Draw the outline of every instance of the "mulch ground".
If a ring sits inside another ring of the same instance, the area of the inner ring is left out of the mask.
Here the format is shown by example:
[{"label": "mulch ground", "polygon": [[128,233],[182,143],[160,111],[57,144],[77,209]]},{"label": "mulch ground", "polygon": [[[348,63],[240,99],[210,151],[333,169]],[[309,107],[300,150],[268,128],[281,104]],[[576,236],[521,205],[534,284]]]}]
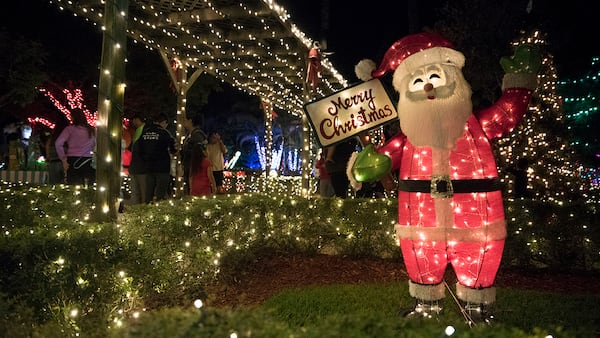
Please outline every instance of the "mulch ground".
[{"label": "mulch ground", "polygon": [[[252,306],[260,304],[268,298],[285,289],[315,285],[404,282],[407,282],[408,278],[404,265],[401,261],[394,261],[379,259],[353,259],[339,256],[323,255],[314,256],[282,256],[264,257],[250,265],[232,280],[219,282],[208,288],[207,306],[234,308],[242,306]],[[506,287],[576,294],[600,294],[600,275],[574,275],[543,272],[523,272],[500,270],[496,279],[496,287]],[[449,284],[453,285],[456,281],[450,269],[446,279]]]}]

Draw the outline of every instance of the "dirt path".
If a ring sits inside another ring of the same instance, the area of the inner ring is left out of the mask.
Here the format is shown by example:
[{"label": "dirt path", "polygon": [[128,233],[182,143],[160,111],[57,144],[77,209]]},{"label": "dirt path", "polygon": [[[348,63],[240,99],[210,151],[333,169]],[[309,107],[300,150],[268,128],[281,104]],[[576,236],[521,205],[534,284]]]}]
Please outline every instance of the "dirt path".
[{"label": "dirt path", "polygon": [[[280,256],[263,258],[251,265],[234,280],[213,285],[208,290],[209,296],[207,300],[208,305],[218,307],[227,307],[250,306],[259,304],[271,296],[287,288],[315,285],[342,284],[354,284],[374,282],[406,282],[408,279],[403,262],[378,259],[351,259],[338,256],[317,255],[315,256]],[[499,271],[496,281],[496,287],[512,287],[524,289],[534,289],[565,293],[600,294],[600,276],[579,276],[538,273],[521,273],[514,271]],[[455,280],[451,270],[447,278],[448,283],[453,284]]]}]

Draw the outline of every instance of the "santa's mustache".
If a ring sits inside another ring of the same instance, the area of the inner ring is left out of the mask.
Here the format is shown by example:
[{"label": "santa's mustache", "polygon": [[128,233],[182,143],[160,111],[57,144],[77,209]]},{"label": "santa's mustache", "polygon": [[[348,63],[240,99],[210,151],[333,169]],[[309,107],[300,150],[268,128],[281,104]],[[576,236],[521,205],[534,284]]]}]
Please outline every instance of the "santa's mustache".
[{"label": "santa's mustache", "polygon": [[446,86],[442,86],[435,88],[428,92],[424,90],[413,92],[407,91],[404,96],[409,100],[414,101],[418,101],[431,100],[442,99],[440,100],[451,98],[455,94],[456,90],[456,81]]}]

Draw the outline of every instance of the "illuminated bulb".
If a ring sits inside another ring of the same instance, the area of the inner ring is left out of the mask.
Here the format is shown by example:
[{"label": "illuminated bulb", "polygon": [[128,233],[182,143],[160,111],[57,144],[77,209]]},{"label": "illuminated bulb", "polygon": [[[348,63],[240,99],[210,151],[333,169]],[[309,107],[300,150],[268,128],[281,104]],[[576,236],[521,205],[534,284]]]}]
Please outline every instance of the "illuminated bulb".
[{"label": "illuminated bulb", "polygon": [[198,299],[194,301],[194,306],[199,309],[203,307],[203,302],[199,299]]}]

